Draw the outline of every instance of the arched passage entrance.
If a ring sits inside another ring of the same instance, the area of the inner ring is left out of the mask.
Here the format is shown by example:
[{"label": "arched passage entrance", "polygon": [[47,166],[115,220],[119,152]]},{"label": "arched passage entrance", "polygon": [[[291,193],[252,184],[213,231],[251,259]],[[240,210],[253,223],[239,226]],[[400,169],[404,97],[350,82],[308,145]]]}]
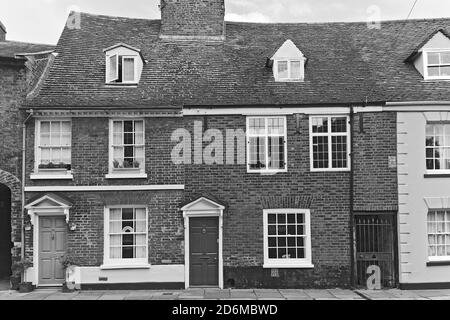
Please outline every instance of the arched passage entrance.
[{"label": "arched passage entrance", "polygon": [[10,276],[11,268],[11,249],[13,245],[11,241],[11,191],[6,185],[0,184],[0,280],[6,279]]},{"label": "arched passage entrance", "polygon": [[21,185],[19,179],[15,176],[6,171],[0,169],[0,279],[10,276],[11,269],[11,263],[13,258],[20,259],[20,246],[16,247],[12,250],[14,242],[20,244],[21,234]]}]

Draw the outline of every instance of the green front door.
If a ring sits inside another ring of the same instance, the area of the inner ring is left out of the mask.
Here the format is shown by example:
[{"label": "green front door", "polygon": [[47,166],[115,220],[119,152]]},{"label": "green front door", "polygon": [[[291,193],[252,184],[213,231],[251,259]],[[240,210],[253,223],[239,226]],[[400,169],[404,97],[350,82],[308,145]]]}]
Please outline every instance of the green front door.
[{"label": "green front door", "polygon": [[67,225],[64,217],[54,216],[44,216],[39,218],[39,285],[57,285],[62,284],[65,280],[65,275],[62,264],[60,263],[60,259],[66,252]]},{"label": "green front door", "polygon": [[218,286],[218,254],[219,218],[211,218],[190,218],[189,225],[189,229],[190,265],[190,286]]}]

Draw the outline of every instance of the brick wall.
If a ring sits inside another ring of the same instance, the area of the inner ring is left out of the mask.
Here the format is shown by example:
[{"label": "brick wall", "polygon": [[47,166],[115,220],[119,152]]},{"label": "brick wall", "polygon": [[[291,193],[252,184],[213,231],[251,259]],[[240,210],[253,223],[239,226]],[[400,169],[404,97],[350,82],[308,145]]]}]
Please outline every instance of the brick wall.
[{"label": "brick wall", "polygon": [[225,7],[224,0],[161,0],[161,35],[178,36],[220,36],[224,34],[224,23]]},{"label": "brick wall", "polygon": [[[6,185],[11,191],[11,220],[12,228],[11,241],[16,243],[21,241],[21,183],[19,179],[21,175],[21,141],[22,134],[21,125],[23,118],[18,109],[25,96],[27,87],[26,76],[26,72],[23,64],[4,61],[0,61],[0,161],[0,183]],[[14,247],[12,251],[12,255],[14,259],[20,259],[20,247]]]},{"label": "brick wall", "polygon": [[146,171],[149,179],[105,179],[105,175],[109,172],[109,120],[105,118],[72,118],[72,173],[74,177],[73,181],[58,180],[54,181],[31,181],[29,175],[34,169],[35,122],[31,120],[27,127],[27,185],[109,185],[180,184],[184,183],[183,166],[173,164],[171,160],[171,151],[175,143],[171,143],[170,139],[173,131],[177,129],[181,123],[179,118],[146,118],[145,123],[146,145],[145,149],[146,159]]},{"label": "brick wall", "polygon": [[0,62],[0,129],[0,168],[13,174],[19,176],[20,171],[21,145],[22,145],[21,138],[22,134],[21,127],[21,116],[18,110],[25,97],[27,88],[26,79],[26,73],[23,65],[11,64],[3,64]]},{"label": "brick wall", "polygon": [[[193,198],[200,194],[209,194],[227,205],[224,217],[224,256],[225,282],[233,280],[236,287],[313,287],[346,286],[350,285],[350,203],[349,190],[350,172],[310,172],[309,139],[309,118],[304,116],[300,123],[300,133],[296,133],[296,120],[294,116],[288,116],[288,173],[267,176],[247,173],[246,165],[202,165],[194,164],[186,167],[186,199]],[[263,209],[270,207],[269,197],[281,203],[286,203],[285,198],[302,197],[308,198],[311,211],[312,261],[315,266],[314,270],[296,269],[280,269],[279,278],[272,278],[269,270],[263,269]],[[363,150],[357,153],[356,164],[365,163],[369,164],[367,168],[359,168],[355,192],[359,208],[365,210],[389,207],[395,203],[396,197],[396,171],[387,168],[387,157],[395,143],[395,119],[390,115],[375,114],[365,117],[366,133],[355,131],[355,140]],[[245,129],[246,121],[245,116],[212,116],[207,118],[207,127],[218,129],[223,132],[227,129]],[[193,132],[194,121],[203,121],[202,117],[185,117],[185,128]],[[380,193],[371,197],[371,190],[376,190]],[[378,135],[382,135],[380,141],[374,139]],[[366,204],[362,197],[370,197]]]},{"label": "brick wall", "polygon": [[[182,214],[179,210],[182,199],[182,191],[156,191],[154,192],[68,192],[61,195],[72,200],[73,206],[70,211],[70,221],[75,223],[77,227],[75,231],[68,231],[67,243],[69,252],[79,261],[82,266],[99,266],[103,263],[104,241],[104,206],[133,204],[134,205],[144,205],[148,208],[149,216],[149,262],[154,265],[169,264],[184,264],[184,232]],[[33,254],[32,248],[33,244],[33,230],[26,232],[26,238],[27,256],[31,258]],[[41,196],[41,193],[27,193],[27,200]]]},{"label": "brick wall", "polygon": [[389,157],[396,157],[397,144],[396,127],[396,113],[392,112],[386,112],[382,113],[366,113],[362,116],[364,125],[360,126],[360,114],[355,117],[355,125],[353,128],[355,134],[354,149],[354,156],[355,202],[354,207],[356,212],[361,211],[391,211],[396,212],[398,208],[397,175],[397,166],[389,167]]}]

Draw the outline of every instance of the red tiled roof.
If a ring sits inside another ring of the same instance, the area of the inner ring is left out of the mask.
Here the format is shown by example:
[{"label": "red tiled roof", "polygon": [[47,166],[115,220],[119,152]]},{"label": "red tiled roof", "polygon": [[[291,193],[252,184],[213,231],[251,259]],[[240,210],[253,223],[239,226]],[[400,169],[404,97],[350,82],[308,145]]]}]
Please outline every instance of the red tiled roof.
[{"label": "red tiled roof", "polygon": [[[204,105],[208,106],[233,105],[333,104],[337,103],[391,101],[450,100],[450,82],[425,82],[413,65],[404,62],[424,38],[438,29],[450,31],[450,19],[395,21],[382,22],[381,29],[368,29],[366,23],[264,24],[227,22],[227,36],[224,42],[215,43],[199,42],[172,42],[159,40],[160,21],[81,14],[81,29],[65,28],[56,49],[58,54],[40,91],[28,104],[35,107],[106,107],[110,106],[131,107],[150,107],[176,105]],[[105,59],[103,49],[121,42],[139,48],[148,61],[144,67],[138,87],[105,86]],[[266,67],[266,58],[287,40],[291,39],[308,59],[305,72],[305,82],[279,83],[274,81],[272,70]]]}]

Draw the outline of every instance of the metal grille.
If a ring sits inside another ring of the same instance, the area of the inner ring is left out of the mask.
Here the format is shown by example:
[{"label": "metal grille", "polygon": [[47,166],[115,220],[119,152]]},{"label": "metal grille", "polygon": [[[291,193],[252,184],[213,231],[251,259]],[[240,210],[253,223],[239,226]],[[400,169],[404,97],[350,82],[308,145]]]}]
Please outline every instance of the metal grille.
[{"label": "metal grille", "polygon": [[369,267],[375,265],[379,267],[381,271],[381,283],[382,287],[394,287],[396,283],[395,256],[395,232],[394,215],[355,215],[356,249],[357,275],[357,282],[358,286],[366,286],[368,276],[367,271]]}]

